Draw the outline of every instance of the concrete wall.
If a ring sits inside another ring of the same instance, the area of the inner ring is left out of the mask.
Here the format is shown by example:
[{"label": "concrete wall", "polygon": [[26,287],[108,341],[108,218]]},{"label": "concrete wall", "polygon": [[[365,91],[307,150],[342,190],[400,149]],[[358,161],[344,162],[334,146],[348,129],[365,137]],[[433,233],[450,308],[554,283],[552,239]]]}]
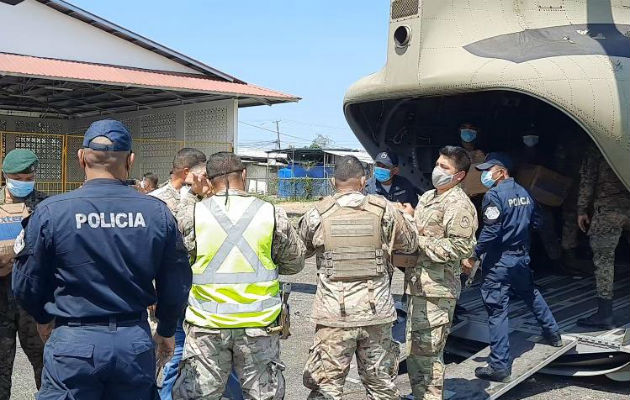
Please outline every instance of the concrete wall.
[{"label": "concrete wall", "polygon": [[[134,139],[133,151],[136,155],[136,162],[132,170],[132,177],[138,178],[146,172],[156,173],[162,182],[169,178],[173,157],[178,150],[184,146],[197,148],[209,155],[218,151],[233,150],[237,141],[237,131],[238,109],[236,99],[170,107],[97,117],[69,120],[31,118],[0,115],[0,129],[3,139],[3,153],[16,147],[31,148],[40,158],[39,178],[48,181],[53,182],[61,179],[62,163],[62,136],[67,134],[66,182],[82,182],[83,172],[78,165],[76,153],[82,144],[82,136],[89,125],[95,120],[103,118],[111,118],[120,120],[128,126]],[[38,132],[52,135],[28,135],[13,132]]]},{"label": "concrete wall", "polygon": [[127,66],[139,68],[195,73],[199,72],[92,26],[79,20],[66,15],[33,0],[26,0],[16,6],[0,3],[0,13],[2,20],[0,27],[0,51],[3,52],[43,57]]}]

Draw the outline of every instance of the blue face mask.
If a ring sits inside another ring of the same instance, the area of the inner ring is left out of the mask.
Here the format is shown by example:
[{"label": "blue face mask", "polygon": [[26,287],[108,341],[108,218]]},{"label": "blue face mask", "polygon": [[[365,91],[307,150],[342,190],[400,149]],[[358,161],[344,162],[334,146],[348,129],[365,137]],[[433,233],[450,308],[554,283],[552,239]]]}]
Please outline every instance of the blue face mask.
[{"label": "blue face mask", "polygon": [[380,182],[385,182],[391,179],[391,172],[389,169],[380,167],[375,167],[374,172],[374,178]]},{"label": "blue face mask", "polygon": [[25,198],[33,192],[35,183],[34,181],[20,181],[7,178],[7,187],[12,196],[19,198]]},{"label": "blue face mask", "polygon": [[488,170],[483,172],[481,176],[481,182],[484,186],[488,188],[492,188],[495,184],[497,180],[492,178],[492,172]]},{"label": "blue face mask", "polygon": [[460,132],[460,136],[463,141],[468,143],[472,142],[476,139],[477,135],[477,131],[473,129],[461,129]]}]

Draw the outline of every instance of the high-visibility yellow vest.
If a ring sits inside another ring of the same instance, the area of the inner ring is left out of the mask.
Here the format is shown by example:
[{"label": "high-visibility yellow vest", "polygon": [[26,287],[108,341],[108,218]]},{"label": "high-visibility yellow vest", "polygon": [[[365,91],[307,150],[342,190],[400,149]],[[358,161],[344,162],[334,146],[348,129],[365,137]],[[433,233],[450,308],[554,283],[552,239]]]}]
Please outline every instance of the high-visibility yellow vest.
[{"label": "high-visibility yellow vest", "polygon": [[275,211],[273,205],[251,196],[230,195],[226,208],[224,196],[214,196],[197,204],[195,208],[195,228],[197,254],[192,267],[193,275],[193,283],[189,296],[186,320],[193,325],[210,328],[227,328],[266,327],[276,320],[281,310],[281,302],[279,291],[278,270],[271,257],[272,242],[275,226]]}]

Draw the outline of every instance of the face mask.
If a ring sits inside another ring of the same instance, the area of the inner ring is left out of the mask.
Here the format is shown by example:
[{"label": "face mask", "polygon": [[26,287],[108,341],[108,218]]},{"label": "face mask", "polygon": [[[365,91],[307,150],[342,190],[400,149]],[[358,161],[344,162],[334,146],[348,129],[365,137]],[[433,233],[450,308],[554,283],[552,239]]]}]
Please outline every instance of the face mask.
[{"label": "face mask", "polygon": [[21,198],[25,198],[33,192],[35,183],[34,181],[20,181],[7,178],[7,187],[10,192],[14,197]]},{"label": "face mask", "polygon": [[385,182],[391,179],[391,171],[388,169],[380,167],[375,167],[374,172],[374,178],[380,182]]},{"label": "face mask", "polygon": [[433,169],[432,176],[432,183],[435,188],[441,187],[450,184],[453,180],[455,176],[450,174],[445,170],[438,166]]},{"label": "face mask", "polygon": [[539,137],[536,135],[525,135],[527,136],[523,136],[523,143],[528,147],[533,147],[537,145],[539,141]]},{"label": "face mask", "polygon": [[468,143],[472,142],[476,139],[477,135],[477,131],[473,129],[460,129],[460,136],[462,140],[463,141]]},{"label": "face mask", "polygon": [[188,185],[183,185],[180,189],[180,196],[183,196],[187,194],[190,190],[190,186]]},{"label": "face mask", "polygon": [[496,179],[493,179],[492,175],[494,174],[490,171],[488,170],[483,172],[481,176],[481,182],[486,188],[490,188],[494,186],[496,182]]}]

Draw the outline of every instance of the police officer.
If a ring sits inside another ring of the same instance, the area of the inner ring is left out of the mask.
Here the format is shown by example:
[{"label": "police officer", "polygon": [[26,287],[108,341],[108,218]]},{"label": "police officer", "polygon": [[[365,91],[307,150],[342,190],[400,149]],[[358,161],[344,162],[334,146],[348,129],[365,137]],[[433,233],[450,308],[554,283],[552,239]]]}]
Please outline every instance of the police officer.
[{"label": "police officer", "polygon": [[[600,152],[594,145],[589,145],[580,172],[580,177],[578,201],[578,225],[583,232],[588,233],[593,254],[593,262],[595,266],[595,277],[598,308],[595,314],[577,321],[578,325],[590,328],[611,330],[614,326],[613,310],[615,251],[623,231],[630,231],[630,193],[624,186]],[[593,209],[592,220],[588,217],[591,209]]]},{"label": "police officer", "polygon": [[398,156],[391,152],[384,151],[379,153],[375,159],[374,177],[367,183],[367,193],[381,195],[389,201],[403,204],[409,204],[415,208],[418,202],[418,197],[419,191],[409,180],[404,177],[399,175]]},{"label": "police officer", "polygon": [[477,228],[477,214],[474,206],[459,184],[465,177],[471,165],[470,159],[464,147],[447,146],[439,150],[440,154],[432,174],[432,181],[435,189],[428,191],[422,195],[415,210],[415,220],[419,235],[418,248],[420,252],[416,268],[406,268],[406,291],[408,295],[407,346],[409,353],[407,360],[408,371],[414,398],[429,400],[442,399],[444,372],[443,352],[454,315],[456,302],[459,297],[461,289],[460,278],[461,271],[460,262],[471,255],[476,242],[475,235]]},{"label": "police officer", "polygon": [[[193,283],[185,318],[186,343],[178,377],[172,393],[174,399],[220,399],[233,366],[239,378],[245,399],[283,399],[285,387],[282,371],[284,367],[280,359],[279,335],[276,328],[281,309],[279,274],[296,274],[304,267],[304,246],[290,222],[285,211],[255,197],[245,191],[246,169],[239,157],[232,153],[220,152],[210,156],[206,168],[207,176],[195,175],[191,189],[193,196],[184,196],[178,214],[178,220],[193,260]],[[209,192],[213,193],[211,197],[203,197]]]},{"label": "police officer", "polygon": [[142,194],[124,184],[134,161],[131,136],[124,124],[114,120],[101,120],[93,123],[85,133],[82,149],[78,151],[79,164],[85,170],[86,182],[80,189],[44,200],[33,213],[16,245],[16,261],[13,271],[13,291],[17,300],[38,323],[38,332],[46,343],[40,400],[66,398],[89,399],[154,399],[158,397],[155,379],[156,356],[145,309],[156,302],[156,312],[159,322],[154,340],[157,345],[158,363],[163,363],[173,354],[175,325],[185,305],[192,279],[186,251],[174,218],[162,201]]},{"label": "police officer", "polygon": [[484,196],[482,208],[484,225],[472,258],[464,262],[466,268],[471,268],[475,258],[483,256],[482,266],[483,282],[481,288],[482,298],[489,316],[490,347],[491,352],[487,366],[476,368],[475,373],[478,378],[504,382],[510,379],[512,362],[510,355],[508,336],[508,310],[510,294],[515,294],[521,298],[533,313],[542,328],[543,335],[551,345],[561,347],[562,343],[558,326],[548,306],[539,291],[535,288],[532,273],[529,267],[529,257],[530,239],[529,228],[540,229],[543,223],[536,204],[528,192],[511,178],[509,172],[512,166],[509,156],[503,153],[490,153],[485,162],[475,167],[483,172],[481,182],[490,189]]},{"label": "police officer", "polygon": [[7,185],[0,190],[0,350],[0,399],[9,399],[11,390],[11,380],[16,347],[16,332],[20,340],[20,344],[33,367],[37,389],[41,386],[41,374],[43,366],[43,351],[44,345],[38,335],[35,320],[20,306],[16,303],[11,291],[11,275],[14,258],[14,243],[21,229],[21,220],[30,214],[39,203],[46,198],[46,194],[34,189],[36,168],[38,163],[38,158],[32,151],[25,149],[14,149],[7,154],[3,160],[2,169]]},{"label": "police officer", "polygon": [[410,217],[406,218],[396,207],[379,196],[361,194],[366,182],[365,172],[359,160],[353,156],[346,156],[339,159],[335,167],[334,184],[337,193],[332,197],[327,197],[300,219],[298,231],[307,248],[307,256],[316,255],[318,283],[313,308],[313,318],[316,325],[316,338],[304,370],[304,385],[312,391],[308,399],[341,399],[345,382],[353,356],[356,355],[360,375],[369,399],[399,399],[399,392],[394,382],[397,375],[399,356],[399,344],[392,339],[392,323],[397,317],[390,288],[391,266],[388,262],[387,252],[396,250],[405,253],[413,253],[417,248],[417,235]]}]

